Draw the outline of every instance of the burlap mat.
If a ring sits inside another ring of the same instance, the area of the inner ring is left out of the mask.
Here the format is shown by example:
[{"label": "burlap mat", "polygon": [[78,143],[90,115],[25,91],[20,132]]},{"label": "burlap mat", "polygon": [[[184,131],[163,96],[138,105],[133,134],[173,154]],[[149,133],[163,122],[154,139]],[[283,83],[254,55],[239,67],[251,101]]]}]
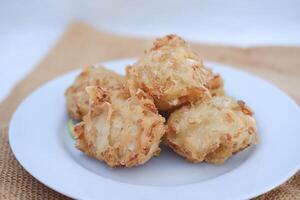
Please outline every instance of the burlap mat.
[{"label": "burlap mat", "polygon": [[[48,188],[35,179],[24,170],[15,159],[9,147],[7,134],[9,121],[13,112],[20,102],[31,92],[39,86],[47,81],[75,68],[88,64],[114,59],[133,57],[140,55],[151,44],[150,40],[140,38],[124,37],[98,31],[82,23],[74,23],[64,34],[58,42],[42,62],[26,77],[17,84],[10,94],[0,105],[0,199],[68,199],[68,198]],[[193,48],[199,52],[205,59],[233,65],[260,76],[276,85],[284,90],[299,103],[300,101],[300,92],[299,88],[300,82],[300,47],[269,47],[239,48],[216,45],[197,44],[193,44]],[[300,172],[286,183],[279,187],[257,198],[259,199],[300,199]]]}]

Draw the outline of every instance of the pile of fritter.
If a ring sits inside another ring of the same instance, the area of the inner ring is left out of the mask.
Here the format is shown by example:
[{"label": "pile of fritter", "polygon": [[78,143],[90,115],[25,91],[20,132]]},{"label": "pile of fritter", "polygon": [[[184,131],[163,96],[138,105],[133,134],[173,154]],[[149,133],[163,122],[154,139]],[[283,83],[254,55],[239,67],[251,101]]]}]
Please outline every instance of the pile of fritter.
[{"label": "pile of fritter", "polygon": [[153,156],[159,154],[160,150],[159,146],[162,141],[179,155],[191,162],[196,163],[204,161],[217,164],[222,163],[234,154],[258,142],[258,136],[252,110],[242,101],[237,101],[225,94],[223,86],[223,80],[219,74],[214,74],[211,69],[205,66],[200,58],[183,39],[175,35],[168,35],[155,41],[152,48],[148,50],[133,65],[126,68],[126,76],[119,75],[102,66],[96,65],[84,68],[73,84],[65,92],[68,112],[71,118],[81,121],[73,128],[76,141],[76,147],[88,155],[103,161],[111,167],[131,167],[143,164]]}]

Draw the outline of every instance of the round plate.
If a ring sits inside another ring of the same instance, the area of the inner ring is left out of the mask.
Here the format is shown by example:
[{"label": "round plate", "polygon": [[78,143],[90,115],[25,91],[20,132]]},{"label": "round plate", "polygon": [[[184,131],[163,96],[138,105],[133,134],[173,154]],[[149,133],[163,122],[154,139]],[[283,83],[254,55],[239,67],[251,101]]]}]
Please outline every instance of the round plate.
[{"label": "round plate", "polygon": [[[233,156],[224,165],[213,165],[204,163],[198,164],[190,164],[164,146],[161,156],[153,158],[144,165],[128,169],[113,169],[108,167],[103,163],[87,156],[74,147],[74,142],[68,133],[67,128],[68,117],[65,106],[64,91],[73,81],[79,71],[72,72],[62,76],[42,86],[34,92],[19,106],[12,119],[9,130],[9,141],[12,149],[17,159],[27,171],[44,184],[57,191],[71,197],[78,199],[148,199],[162,198],[191,199],[247,199],[264,193],[281,184],[298,171],[300,166],[300,117],[299,106],[284,93],[267,82],[246,73],[215,63],[207,63],[214,71],[219,73],[223,76],[227,93],[235,98],[244,100],[254,111],[260,137],[259,144]],[[120,73],[124,73],[124,66],[131,64],[134,60],[130,59],[106,63],[107,67]]]}]

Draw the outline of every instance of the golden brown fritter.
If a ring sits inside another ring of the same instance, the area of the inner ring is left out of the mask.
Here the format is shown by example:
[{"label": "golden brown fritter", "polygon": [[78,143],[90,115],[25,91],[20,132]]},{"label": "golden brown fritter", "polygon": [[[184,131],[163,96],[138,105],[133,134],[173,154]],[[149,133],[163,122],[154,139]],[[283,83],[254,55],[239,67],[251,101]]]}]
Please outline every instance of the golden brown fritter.
[{"label": "golden brown fritter", "polygon": [[216,96],[211,98],[205,98],[198,102],[192,105],[186,105],[175,111],[170,116],[167,123],[168,127],[165,137],[165,141],[175,152],[184,157],[189,161],[196,163],[204,161],[218,164],[222,163],[226,160],[233,154],[257,142],[258,138],[256,131],[256,123],[253,117],[250,108],[242,101],[236,101],[226,96]]},{"label": "golden brown fritter", "polygon": [[152,96],[158,109],[164,111],[173,109],[181,105],[190,102],[194,102],[209,92],[206,86],[212,77],[212,71],[204,67],[202,61],[197,54],[193,52],[184,40],[175,35],[169,35],[159,39],[154,42],[154,46],[149,50],[145,52],[145,55],[140,58],[136,63],[131,66],[127,67],[127,78],[134,81],[139,89],[140,88]]},{"label": "golden brown fritter", "polygon": [[130,94],[130,92],[125,89],[112,93],[102,87],[91,86],[86,88],[90,98],[89,113],[84,117],[82,122],[76,125],[74,129],[76,141],[76,147],[87,154],[97,159],[105,162],[112,167],[131,167],[143,164],[151,158],[152,156],[160,151],[159,144],[165,132],[164,118],[159,115],[152,98],[141,90],[137,90],[134,94]]},{"label": "golden brown fritter", "polygon": [[110,90],[118,90],[122,85],[124,80],[123,76],[119,75],[112,71],[107,69],[100,65],[92,65],[94,66],[85,67],[81,73],[78,76],[72,85],[66,90],[65,94],[67,105],[67,109],[70,116],[74,119],[79,120],[83,119],[81,118],[88,113],[88,106],[89,98],[87,94],[85,88],[88,86],[92,86],[94,85],[104,87]]}]

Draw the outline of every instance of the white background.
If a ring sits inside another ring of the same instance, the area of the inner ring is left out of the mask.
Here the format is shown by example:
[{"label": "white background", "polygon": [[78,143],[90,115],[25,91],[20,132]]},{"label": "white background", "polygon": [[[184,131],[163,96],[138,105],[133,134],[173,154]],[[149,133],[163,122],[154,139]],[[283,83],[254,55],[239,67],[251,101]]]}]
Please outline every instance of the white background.
[{"label": "white background", "polygon": [[147,36],[159,36],[169,33],[176,33],[188,39],[210,43],[219,43],[240,46],[267,45],[300,45],[300,1],[294,0],[283,1],[267,0],[255,0],[241,1],[233,0],[223,1],[219,0],[186,1],[182,0],[164,1],[160,0],[144,1],[132,0],[124,1],[118,0],[106,1],[102,0],[98,1],[68,0],[47,0],[41,1],[35,0],[29,1],[21,0],[6,1],[0,0],[0,101],[6,96],[16,81],[28,73],[43,57],[63,32],[66,26],[74,20],[80,19],[89,23],[100,29],[121,34],[129,34]]}]

